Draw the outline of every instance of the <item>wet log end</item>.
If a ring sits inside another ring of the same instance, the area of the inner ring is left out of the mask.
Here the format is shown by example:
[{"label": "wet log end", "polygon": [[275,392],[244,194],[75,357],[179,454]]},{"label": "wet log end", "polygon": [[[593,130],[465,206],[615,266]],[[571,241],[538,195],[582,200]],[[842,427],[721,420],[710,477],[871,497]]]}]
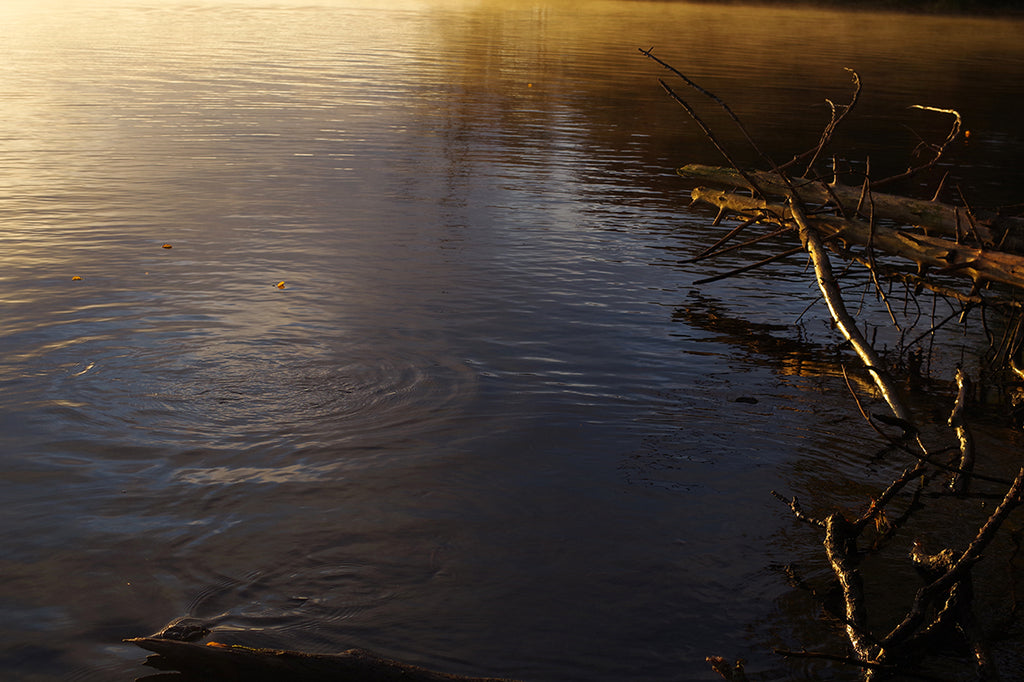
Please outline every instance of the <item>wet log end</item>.
[{"label": "wet log end", "polygon": [[469,677],[432,671],[421,667],[381,657],[369,651],[353,649],[337,654],[316,654],[294,651],[247,647],[210,642],[205,645],[189,642],[150,637],[141,637],[122,640],[157,654],[156,660],[147,660],[147,665],[163,670],[175,670],[211,682],[293,682],[299,680],[303,682],[442,682],[515,682],[507,679]]}]

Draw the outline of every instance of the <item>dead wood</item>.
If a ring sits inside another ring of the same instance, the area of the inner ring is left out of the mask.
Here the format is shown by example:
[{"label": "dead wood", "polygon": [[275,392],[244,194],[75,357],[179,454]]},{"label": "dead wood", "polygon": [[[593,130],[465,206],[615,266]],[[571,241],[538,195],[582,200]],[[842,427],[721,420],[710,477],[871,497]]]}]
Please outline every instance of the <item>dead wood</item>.
[{"label": "dead wood", "polygon": [[[940,608],[926,631],[937,629],[940,625],[952,624],[962,635],[975,661],[979,680],[999,680],[999,675],[988,648],[987,642],[981,627],[973,612],[972,601],[974,592],[972,579],[969,573],[951,588],[945,602]],[[931,555],[926,553],[920,543],[915,543],[910,558],[927,579],[934,580],[953,567],[956,559],[954,550],[946,549]]]},{"label": "dead wood", "polygon": [[1021,489],[1024,484],[1024,468],[1021,468],[1000,504],[979,530],[974,540],[956,559],[942,575],[918,591],[915,597],[913,605],[905,618],[882,639],[886,646],[893,646],[911,637],[921,625],[926,617],[925,606],[939,594],[950,589],[955,583],[965,577],[967,573],[994,537],[996,532],[1009,513],[1021,503]]},{"label": "dead wood", "polygon": [[965,495],[968,489],[971,473],[974,467],[975,456],[974,449],[974,440],[969,426],[964,416],[964,412],[970,383],[962,368],[957,368],[955,376],[958,388],[957,396],[948,423],[955,431],[960,449],[960,455],[959,470],[952,477],[949,483],[949,488],[958,495]]},{"label": "dead wood", "polygon": [[[958,111],[915,105],[918,109],[950,115],[955,119],[945,139],[936,144],[923,143],[931,158],[903,173],[875,182],[865,175],[859,187],[840,184],[835,162],[830,182],[820,181],[813,168],[840,123],[857,102],[862,84],[854,71],[855,92],[849,104],[840,108],[828,100],[832,113],[817,146],[780,167],[761,154],[772,170],[741,169],[689,104],[662,81],[662,86],[695,119],[732,168],[692,164],[678,169],[679,176],[725,189],[698,186],[691,191],[691,199],[717,208],[716,226],[729,215],[743,222],[688,263],[698,262],[796,230],[802,246],[696,282],[705,283],[749,271],[803,250],[808,255],[818,288],[836,328],[857,355],[891,413],[869,415],[854,393],[857,408],[888,443],[885,451],[909,453],[916,461],[880,492],[860,516],[849,517],[837,509],[819,519],[806,514],[795,497],[786,498],[772,491],[800,520],[824,532],[825,557],[843,599],[840,620],[852,657],[812,652],[780,651],[786,655],[823,658],[859,665],[866,681],[893,670],[919,677],[910,666],[916,647],[939,631],[954,626],[969,645],[979,679],[998,678],[973,611],[971,570],[1011,510],[1021,503],[1024,468],[1006,490],[1003,499],[966,549],[926,556],[915,542],[909,557],[928,574],[927,584],[918,590],[907,613],[886,633],[872,631],[860,562],[863,556],[894,537],[911,513],[922,508],[921,491],[944,472],[952,472],[948,488],[957,495],[966,495],[970,481],[1002,481],[999,477],[975,472],[974,444],[965,414],[971,393],[969,380],[961,368],[956,373],[958,392],[948,422],[958,442],[956,464],[938,459],[951,448],[930,448],[884,362],[848,310],[830,260],[830,252],[868,269],[877,295],[898,325],[881,284],[884,279],[913,285],[915,294],[927,289],[965,304],[924,334],[930,334],[954,317],[962,318],[975,306],[984,313],[986,304],[997,303],[1017,312],[1024,287],[1024,219],[976,212],[966,204],[959,206],[877,192],[876,187],[936,165],[963,125]],[[761,152],[727,105],[648,51],[640,50],[724,108],[756,151]],[[919,482],[905,510],[890,522],[885,508],[914,481]],[[1003,363],[1014,371],[1018,368],[1019,335],[1012,335],[998,350]],[[708,662],[728,680],[732,669],[725,658],[709,657]],[[736,245],[724,245],[759,224],[769,229]],[[803,177],[790,177],[784,170],[810,158]],[[857,544],[868,528],[875,528],[875,542],[862,550]],[[902,437],[887,436],[874,421],[900,427]],[[965,285],[962,290],[950,285],[958,280]]]},{"label": "dead wood", "polygon": [[1024,467],[1020,470],[998,506],[978,531],[975,538],[963,552],[946,549],[936,554],[928,555],[919,542],[915,542],[910,553],[911,560],[927,578],[928,583],[919,589],[907,614],[888,634],[878,637],[868,627],[863,578],[858,567],[860,552],[856,544],[867,520],[887,503],[895,491],[922,470],[924,464],[920,463],[894,482],[886,492],[871,504],[871,508],[857,522],[850,522],[839,511],[831,513],[823,522],[806,516],[800,509],[795,498],[787,502],[797,518],[825,529],[824,545],[827,559],[841,589],[844,609],[842,620],[854,657],[850,661],[863,665],[865,681],[873,679],[876,671],[898,665],[908,653],[941,629],[955,626],[968,645],[974,659],[979,679],[997,680],[998,674],[972,606],[973,590],[970,572],[1010,512],[1022,502],[1021,495],[1024,484]]},{"label": "dead wood", "polygon": [[727,272],[694,281],[695,285],[705,284],[710,283],[731,277],[750,271],[799,253],[803,251],[802,247],[796,247],[787,251],[772,255],[754,263],[736,268]]},{"label": "dead wood", "polygon": [[857,531],[854,527],[837,511],[826,517],[824,544],[828,560],[842,590],[845,612],[845,621],[847,637],[859,661],[873,662],[878,652],[878,648],[867,633],[863,580],[855,565]]},{"label": "dead wood", "polygon": [[[827,238],[874,249],[913,262],[919,270],[929,267],[933,274],[969,279],[973,282],[997,282],[1024,290],[1024,256],[973,246],[947,239],[913,233],[856,219],[830,215],[817,215],[807,220],[808,227]],[[691,196],[694,201],[704,202],[746,218],[754,217],[775,223],[794,220],[792,210],[783,205],[720,190],[697,187],[692,190]]]},{"label": "dead wood", "polygon": [[201,644],[154,637],[143,637],[124,640],[156,654],[146,664],[159,669],[183,672],[205,682],[488,682],[514,682],[497,678],[468,677],[431,671],[420,667],[380,657],[368,651],[353,649],[337,654],[318,654],[213,643]]},{"label": "dead wood", "polygon": [[[966,221],[963,209],[935,202],[873,192],[872,199],[875,218],[889,219],[900,224],[927,227],[944,236],[955,237]],[[806,204],[823,205],[837,201],[843,215],[854,216],[859,214],[862,208],[864,194],[862,188],[803,179],[790,179],[800,201]],[[691,164],[678,168],[677,173],[684,178],[737,188],[752,189],[745,179],[730,168]],[[776,196],[782,196],[789,192],[789,187],[779,175],[773,172],[747,171],[747,175],[753,179],[758,188]],[[991,233],[984,234],[990,244],[992,239]]]},{"label": "dead wood", "polygon": [[909,424],[914,421],[912,416],[901,400],[896,385],[884,368],[884,364],[860,331],[852,315],[847,311],[837,284],[833,275],[830,263],[819,234],[812,228],[806,217],[798,199],[791,197],[789,207],[799,230],[800,238],[812,261],[821,293],[838,328],[861,359],[865,366],[872,374],[879,391],[897,419]]},{"label": "dead wood", "polygon": [[728,682],[748,682],[744,667],[745,661],[739,660],[733,663],[722,657],[714,656],[708,656],[705,661],[712,667],[712,669]]},{"label": "dead wood", "polygon": [[[977,233],[979,245],[1011,252],[1024,251],[1024,219],[993,214],[974,216],[968,209],[932,201],[875,192],[871,192],[871,212],[876,220],[883,219],[901,225],[920,227],[939,236],[967,242],[970,235]],[[792,179],[773,172],[746,170],[742,175],[730,168],[692,164],[677,169],[677,174],[688,179],[728,187],[746,189],[783,197],[790,191],[789,182],[803,203],[814,205],[835,205],[843,216],[868,218],[863,188],[805,179]]]}]

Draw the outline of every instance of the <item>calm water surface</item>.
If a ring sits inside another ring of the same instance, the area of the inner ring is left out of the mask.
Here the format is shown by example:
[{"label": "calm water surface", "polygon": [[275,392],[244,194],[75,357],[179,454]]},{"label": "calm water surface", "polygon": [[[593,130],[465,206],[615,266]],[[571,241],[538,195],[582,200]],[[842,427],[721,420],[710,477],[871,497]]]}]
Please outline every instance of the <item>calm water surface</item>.
[{"label": "calm water surface", "polygon": [[[813,297],[799,262],[693,291],[693,279],[750,260],[750,254],[699,267],[679,264],[714,238],[707,213],[686,210],[687,190],[672,169],[686,162],[719,162],[715,152],[655,81],[664,73],[635,50],[650,47],[731,102],[772,154],[783,158],[814,143],[827,114],[824,98],[846,101],[851,67],[864,79],[864,98],[842,141],[852,158],[898,172],[922,135],[944,135],[945,122],[906,108],[916,103],[959,108],[973,137],[955,150],[954,179],[981,205],[1021,201],[1024,24],[1012,22],[634,2],[551,3],[168,0],[92,0],[78,3],[6,1],[0,12],[0,466],[0,643],[0,677],[9,680],[129,680],[144,674],[141,651],[119,643],[187,614],[216,620],[218,640],[319,651],[357,647],[452,672],[548,680],[711,680],[704,656],[747,657],[768,679],[804,674],[767,653],[772,646],[815,645],[814,607],[797,599],[774,565],[818,556],[818,540],[766,494],[773,488],[862,505],[889,470],[863,464],[865,429],[820,347],[796,338],[832,340],[819,310],[788,330]],[[1008,458],[1020,443],[996,433],[992,446]],[[718,112],[707,116],[742,151]],[[816,674],[848,680],[849,672],[827,669]]]}]

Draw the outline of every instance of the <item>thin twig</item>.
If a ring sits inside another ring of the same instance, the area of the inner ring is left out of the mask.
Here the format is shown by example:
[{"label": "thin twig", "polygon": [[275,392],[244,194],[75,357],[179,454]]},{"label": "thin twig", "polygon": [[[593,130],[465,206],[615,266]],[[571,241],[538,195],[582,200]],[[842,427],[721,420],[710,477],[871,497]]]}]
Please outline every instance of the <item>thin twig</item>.
[{"label": "thin twig", "polygon": [[925,464],[919,460],[915,465],[906,469],[901,476],[894,480],[885,491],[873,500],[863,515],[852,524],[858,533],[879,514],[883,511],[888,502],[905,486],[920,475],[925,469]]},{"label": "thin twig", "polygon": [[[638,50],[643,54],[681,78],[687,85],[710,99],[719,105],[733,121],[740,131],[757,154],[767,162],[772,168],[776,168],[774,162],[760,149],[738,117],[724,101],[711,92],[697,84],[680,71],[654,55],[652,50]],[[736,168],[735,164],[731,165]]]},{"label": "thin twig", "polygon": [[725,159],[748,183],[759,194],[763,196],[765,194],[756,187],[758,187],[751,176],[736,163],[728,152],[688,102],[680,96],[662,79],[658,79],[660,84],[673,100],[680,104],[691,118],[701,129],[712,144],[722,155]]},{"label": "thin twig", "polygon": [[854,107],[858,101],[861,90],[861,82],[858,73],[851,68],[844,69],[851,74],[854,86],[854,91],[849,103],[843,109],[842,113],[836,116],[836,110],[833,104],[831,119],[824,129],[817,145],[813,148],[800,154],[779,167],[780,172],[798,163],[810,156],[811,160],[807,166],[806,175],[832,137],[836,129]]},{"label": "thin twig", "polygon": [[962,124],[962,120],[959,112],[953,109],[944,109],[920,105],[913,105],[909,108],[953,115],[954,121],[946,138],[940,145],[932,145],[935,155],[931,160],[919,166],[910,168],[905,172],[872,182],[872,187],[877,187],[898,180],[906,178],[935,165],[940,159],[948,146],[958,135]]},{"label": "thin twig", "polygon": [[808,515],[803,511],[796,496],[789,499],[786,498],[774,490],[770,490],[771,495],[785,504],[789,507],[797,519],[809,524],[825,528],[825,522]]},{"label": "thin twig", "polygon": [[780,236],[795,229],[792,225],[781,227],[773,231],[734,245],[726,247],[721,249],[695,258],[687,262],[693,262],[715,257],[776,237]]},{"label": "thin twig", "polygon": [[689,264],[697,262],[714,254],[719,247],[726,243],[743,230],[762,219],[757,216],[746,219],[709,247],[705,249],[697,255],[681,263]]},{"label": "thin twig", "polygon": [[790,256],[803,251],[803,247],[796,247],[789,250],[774,255],[752,264],[734,269],[724,273],[710,277],[694,281],[693,284],[698,285],[710,283],[738,275],[763,266]]},{"label": "thin twig", "polygon": [[939,322],[934,324],[926,331],[920,334],[907,344],[909,348],[927,336],[932,335],[949,322],[962,314],[963,309],[960,309],[953,312]]}]

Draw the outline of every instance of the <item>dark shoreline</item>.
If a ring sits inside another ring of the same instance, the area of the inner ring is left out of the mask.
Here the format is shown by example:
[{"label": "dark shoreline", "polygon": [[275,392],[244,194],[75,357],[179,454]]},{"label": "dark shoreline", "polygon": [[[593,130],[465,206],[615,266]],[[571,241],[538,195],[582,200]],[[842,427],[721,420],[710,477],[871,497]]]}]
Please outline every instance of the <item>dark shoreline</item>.
[{"label": "dark shoreline", "polygon": [[820,9],[842,10],[853,12],[896,12],[916,14],[959,16],[966,17],[997,17],[1020,18],[1024,17],[1024,8],[1019,7],[1013,0],[1004,0],[987,2],[983,0],[868,0],[861,2],[846,0],[647,0],[654,2],[674,3],[685,2],[696,4],[731,5],[746,5],[760,7],[802,7]]}]

